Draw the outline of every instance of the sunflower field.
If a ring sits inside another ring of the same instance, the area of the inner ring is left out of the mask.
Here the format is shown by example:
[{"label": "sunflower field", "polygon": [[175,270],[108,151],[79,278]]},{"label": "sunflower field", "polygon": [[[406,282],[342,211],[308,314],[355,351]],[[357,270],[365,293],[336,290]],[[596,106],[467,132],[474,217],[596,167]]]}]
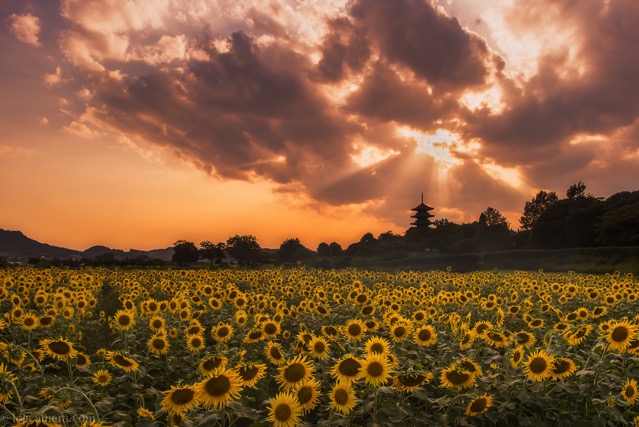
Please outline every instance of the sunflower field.
[{"label": "sunflower field", "polygon": [[0,426],[289,426],[568,425],[639,425],[637,394],[639,371],[639,291],[637,280],[628,274],[587,275],[537,272],[394,272],[306,269],[235,270],[5,269],[0,272]]}]

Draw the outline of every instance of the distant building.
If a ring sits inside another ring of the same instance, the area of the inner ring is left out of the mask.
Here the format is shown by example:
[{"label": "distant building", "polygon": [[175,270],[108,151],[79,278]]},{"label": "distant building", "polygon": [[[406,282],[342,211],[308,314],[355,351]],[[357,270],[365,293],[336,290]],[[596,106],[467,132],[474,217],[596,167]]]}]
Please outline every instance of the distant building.
[{"label": "distant building", "polygon": [[424,197],[422,192],[421,197],[421,203],[417,206],[411,209],[416,213],[410,217],[416,220],[410,224],[412,225],[411,229],[417,229],[419,230],[424,229],[428,229],[432,223],[430,220],[434,215],[429,212],[435,208],[433,208],[425,204],[424,203]]}]

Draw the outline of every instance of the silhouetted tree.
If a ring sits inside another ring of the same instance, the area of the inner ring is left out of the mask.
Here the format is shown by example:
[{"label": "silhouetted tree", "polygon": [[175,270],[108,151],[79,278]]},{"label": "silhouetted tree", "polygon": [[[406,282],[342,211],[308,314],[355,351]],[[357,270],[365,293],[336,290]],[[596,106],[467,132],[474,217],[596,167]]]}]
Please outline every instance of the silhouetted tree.
[{"label": "silhouetted tree", "polygon": [[307,248],[302,244],[298,238],[291,238],[284,241],[280,246],[278,252],[278,256],[281,262],[296,262],[310,257],[314,252]]},{"label": "silhouetted tree", "polygon": [[509,224],[506,218],[495,208],[489,207],[481,213],[478,222],[475,247],[479,250],[487,250],[492,251],[496,250],[509,249],[512,245],[511,233]]},{"label": "silhouetted tree", "polygon": [[577,182],[579,183],[573,184],[567,189],[566,196],[569,199],[573,199],[582,197],[586,197],[585,191],[586,189],[586,185],[581,181]]},{"label": "silhouetted tree", "polygon": [[213,264],[213,262],[220,262],[225,256],[225,244],[222,242],[213,244],[211,241],[204,241],[200,243],[200,250],[199,248],[201,258],[210,260],[210,263]]},{"label": "silhouetted tree", "polygon": [[639,191],[631,192],[624,192],[618,193],[608,198],[605,202],[605,211],[602,216],[597,228],[597,241],[601,244],[608,246],[639,246]]},{"label": "silhouetted tree", "polygon": [[531,230],[537,220],[547,208],[559,200],[557,194],[554,192],[547,192],[542,190],[531,200],[525,203],[523,214],[520,219],[521,229],[524,230]]},{"label": "silhouetted tree", "polygon": [[183,240],[179,240],[174,243],[173,248],[174,252],[172,257],[172,261],[182,266],[193,262],[197,262],[199,258],[199,252],[197,248],[193,242]]},{"label": "silhouetted tree", "polygon": [[226,250],[228,254],[237,260],[240,265],[251,265],[260,259],[261,253],[261,248],[254,236],[250,235],[241,235],[243,236],[236,235],[228,239],[226,243]]},{"label": "silhouetted tree", "polygon": [[489,206],[486,210],[481,213],[479,221],[480,225],[484,225],[488,227],[504,227],[508,230],[510,228],[509,223],[505,217],[496,209]]},{"label": "silhouetted tree", "polygon": [[319,256],[324,257],[330,256],[330,250],[329,246],[326,242],[322,242],[318,245],[317,250],[316,250]]},{"label": "silhouetted tree", "polygon": [[329,246],[329,256],[337,256],[342,255],[343,251],[343,249],[341,245],[336,242],[332,242]]}]

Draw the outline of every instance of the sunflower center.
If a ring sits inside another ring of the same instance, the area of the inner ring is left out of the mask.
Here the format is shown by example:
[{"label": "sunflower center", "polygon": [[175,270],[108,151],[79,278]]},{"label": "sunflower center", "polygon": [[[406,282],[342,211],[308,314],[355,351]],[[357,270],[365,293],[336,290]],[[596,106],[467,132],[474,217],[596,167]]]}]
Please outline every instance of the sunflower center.
[{"label": "sunflower center", "polygon": [[334,396],[335,402],[339,405],[343,405],[347,404],[348,400],[348,394],[346,390],[340,388],[335,391]]},{"label": "sunflower center", "polygon": [[424,341],[429,341],[432,335],[431,332],[427,329],[422,329],[418,334],[418,336],[419,340]]},{"label": "sunflower center", "polygon": [[217,334],[218,336],[223,338],[224,337],[228,336],[229,332],[229,331],[228,327],[222,327],[218,329]]},{"label": "sunflower center", "polygon": [[260,331],[253,331],[249,334],[249,338],[252,339],[258,339],[262,336],[262,332]]},{"label": "sunflower center", "polygon": [[229,379],[224,375],[218,375],[220,376],[210,378],[205,384],[204,388],[209,395],[218,397],[224,395],[230,391],[231,387],[231,383]]},{"label": "sunflower center", "polygon": [[348,327],[348,331],[349,335],[353,336],[357,336],[361,334],[362,330],[360,325],[357,324],[353,324]]},{"label": "sunflower center", "polygon": [[157,329],[161,328],[163,326],[163,322],[160,320],[154,320],[153,323],[153,327]]},{"label": "sunflower center", "polygon": [[480,398],[474,401],[473,401],[470,407],[470,411],[476,413],[481,412],[485,410],[487,406],[487,399],[485,398]]},{"label": "sunflower center", "polygon": [[35,320],[33,318],[27,317],[29,318],[24,319],[24,325],[27,326],[31,326],[35,324]]},{"label": "sunflower center", "polygon": [[482,334],[484,331],[488,329],[488,325],[484,324],[481,324],[477,326],[476,330],[478,334]]},{"label": "sunflower center", "polygon": [[348,358],[340,363],[339,368],[339,372],[344,375],[350,377],[354,376],[358,374],[361,368],[361,364],[356,360],[352,358]]},{"label": "sunflower center", "polygon": [[334,327],[330,326],[327,326],[324,331],[327,335],[332,336],[333,336],[337,335],[337,331]]},{"label": "sunflower center", "polygon": [[127,315],[122,315],[118,317],[118,324],[122,326],[128,326],[131,322],[131,318]]},{"label": "sunflower center", "polygon": [[625,393],[628,398],[632,398],[635,394],[635,390],[632,386],[628,386],[625,391]]},{"label": "sunflower center", "polygon": [[50,343],[48,347],[54,353],[61,355],[66,355],[70,353],[71,349],[71,347],[66,342],[62,341],[55,341]]},{"label": "sunflower center", "polygon": [[628,338],[629,334],[629,330],[624,326],[617,326],[613,331],[611,335],[612,340],[616,342],[622,342],[626,340]]},{"label": "sunflower center", "polygon": [[406,334],[406,330],[405,327],[401,326],[398,326],[394,331],[394,335],[397,337],[402,337]]},{"label": "sunflower center", "polygon": [[164,349],[166,346],[166,344],[164,340],[159,338],[157,338],[152,341],[152,345],[155,349],[160,350]]},{"label": "sunflower center", "polygon": [[194,396],[194,391],[190,389],[185,388],[183,389],[178,389],[173,392],[171,396],[171,400],[174,404],[179,405],[185,405],[189,403],[193,400]]},{"label": "sunflower center", "polygon": [[113,359],[119,366],[128,367],[132,366],[133,364],[132,362],[123,356],[121,355],[117,355],[113,357]]},{"label": "sunflower center", "polygon": [[40,324],[46,326],[51,324],[53,320],[54,319],[50,316],[45,316],[40,319]]},{"label": "sunflower center", "polygon": [[98,380],[99,383],[107,383],[109,381],[109,377],[105,374],[100,374],[102,375],[99,375],[97,380]]},{"label": "sunflower center", "polygon": [[446,377],[449,382],[455,385],[460,385],[464,384],[468,381],[470,377],[468,373],[464,373],[457,370],[452,370],[454,371],[448,372],[446,373]]},{"label": "sunflower center", "polygon": [[373,307],[371,306],[367,306],[362,309],[362,314],[367,315],[371,314],[373,311]]},{"label": "sunflower center", "polygon": [[217,357],[206,360],[203,364],[203,367],[208,370],[212,370],[218,367],[221,363],[222,359]]},{"label": "sunflower center", "polygon": [[374,377],[378,377],[382,375],[384,371],[384,369],[381,363],[377,362],[371,362],[367,367],[367,371],[370,376]]},{"label": "sunflower center", "polygon": [[243,380],[247,381],[252,379],[258,374],[259,370],[257,367],[253,366],[243,366],[238,369],[238,371]]},{"label": "sunflower center", "polygon": [[536,357],[534,358],[533,358],[529,365],[530,369],[533,373],[538,374],[545,372],[547,368],[547,362],[544,358],[540,357]]},{"label": "sunflower center", "polygon": [[298,401],[302,406],[312,400],[313,395],[313,392],[312,387],[308,386],[304,386],[299,389],[297,393]]},{"label": "sunflower center", "polygon": [[272,347],[270,350],[270,355],[272,358],[277,360],[282,358],[282,356],[278,348],[276,347]]},{"label": "sunflower center", "polygon": [[559,361],[555,361],[553,368],[553,373],[556,374],[562,374],[568,372],[570,368],[570,364],[567,361],[563,360],[557,360]]},{"label": "sunflower center", "polygon": [[290,419],[292,412],[292,411],[289,405],[285,403],[283,403],[278,405],[275,409],[274,413],[275,417],[278,421],[286,421]]},{"label": "sunflower center", "polygon": [[492,332],[490,333],[488,333],[488,337],[493,341],[498,342],[503,342],[504,340],[503,336],[501,334]]},{"label": "sunflower center", "polygon": [[306,375],[306,369],[304,365],[300,363],[293,363],[285,369],[283,375],[286,380],[292,383],[300,382]]},{"label": "sunflower center", "polygon": [[370,349],[371,353],[383,353],[384,351],[384,346],[380,343],[375,343],[371,345]]},{"label": "sunflower center", "polygon": [[319,341],[315,343],[313,348],[316,353],[323,353],[325,350],[325,346],[323,342]]},{"label": "sunflower center", "polygon": [[277,328],[275,324],[271,323],[267,323],[264,328],[264,332],[270,335],[274,334],[277,332]]},{"label": "sunflower center", "polygon": [[410,387],[414,387],[418,386],[424,381],[425,377],[424,375],[418,375],[402,375],[398,377],[399,381],[405,386]]}]

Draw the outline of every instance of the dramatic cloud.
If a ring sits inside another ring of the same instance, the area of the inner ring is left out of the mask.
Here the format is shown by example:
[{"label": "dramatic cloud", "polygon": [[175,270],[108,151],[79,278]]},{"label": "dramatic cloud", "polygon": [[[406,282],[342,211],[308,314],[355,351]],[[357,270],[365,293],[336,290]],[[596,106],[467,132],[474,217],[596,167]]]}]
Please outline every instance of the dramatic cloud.
[{"label": "dramatic cloud", "polygon": [[[442,212],[459,220],[473,219],[489,205],[507,212],[517,212],[536,190],[585,180],[594,192],[619,190],[638,177],[639,61],[639,4],[636,0],[588,1],[489,0],[482,8],[472,1],[378,0],[299,2],[285,0],[223,1],[62,0],[56,12],[16,3],[7,20],[10,33],[22,43],[45,46],[51,62],[39,75],[48,90],[59,91],[66,104],[60,106],[65,122],[59,126],[71,134],[92,138],[109,133],[147,147],[161,147],[219,179],[264,180],[275,184],[281,194],[299,192],[302,199],[321,205],[362,205],[373,215],[405,224],[405,212],[398,212],[397,206],[411,207],[420,191]],[[626,181],[609,178],[618,170]],[[40,33],[41,24],[48,31],[47,41]]]}]

